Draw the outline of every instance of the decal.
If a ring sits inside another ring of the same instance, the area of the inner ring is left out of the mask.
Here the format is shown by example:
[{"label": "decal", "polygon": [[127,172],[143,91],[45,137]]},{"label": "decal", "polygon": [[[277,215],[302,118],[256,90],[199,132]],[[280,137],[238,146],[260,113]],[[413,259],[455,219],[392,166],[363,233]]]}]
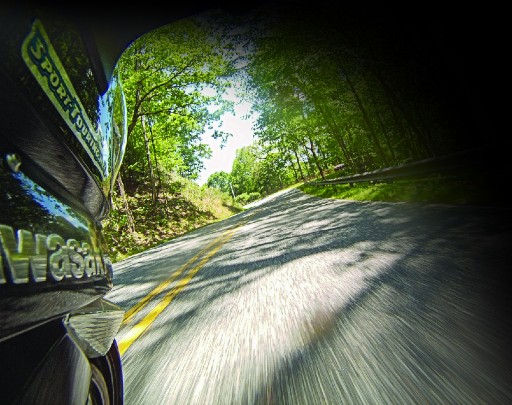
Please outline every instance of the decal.
[{"label": "decal", "polygon": [[100,136],[92,124],[62,64],[49,40],[47,35],[40,21],[36,20],[33,24],[31,32],[24,41],[22,48],[22,55],[26,64],[52,103],[92,160],[99,171],[105,177],[107,173],[100,149]]},{"label": "decal", "polygon": [[10,283],[15,284],[25,284],[31,282],[44,282],[48,281],[59,282],[65,279],[85,279],[95,276],[105,276],[106,272],[103,262],[99,253],[93,251],[87,242],[80,242],[74,239],[66,240],[57,234],[44,235],[39,233],[34,235],[29,231],[20,229],[15,232],[12,227],[0,223],[0,284]]}]

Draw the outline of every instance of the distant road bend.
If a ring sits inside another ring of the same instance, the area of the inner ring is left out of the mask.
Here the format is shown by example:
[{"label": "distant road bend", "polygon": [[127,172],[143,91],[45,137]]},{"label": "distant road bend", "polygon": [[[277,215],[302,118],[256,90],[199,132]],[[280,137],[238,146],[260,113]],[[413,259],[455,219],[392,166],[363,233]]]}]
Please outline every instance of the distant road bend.
[{"label": "distant road bend", "polygon": [[343,201],[312,197],[292,189],[226,220],[202,228],[142,254],[115,264],[115,288],[107,297],[128,311],[118,337],[124,363],[126,404],[222,405],[233,404],[275,405],[368,404],[511,404],[512,396],[509,286],[505,277],[510,266],[511,216],[508,208]]}]

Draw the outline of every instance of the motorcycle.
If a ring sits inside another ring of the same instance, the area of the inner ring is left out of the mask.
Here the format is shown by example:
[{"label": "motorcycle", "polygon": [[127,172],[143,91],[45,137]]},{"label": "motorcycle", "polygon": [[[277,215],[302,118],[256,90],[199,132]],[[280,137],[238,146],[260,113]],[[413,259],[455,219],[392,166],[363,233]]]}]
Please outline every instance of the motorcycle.
[{"label": "motorcycle", "polygon": [[170,13],[160,20],[154,16],[126,21],[120,18],[113,21],[71,10],[62,11],[16,5],[9,7],[4,4],[0,8],[0,211],[0,384],[2,403],[39,404],[122,404],[124,400],[122,362],[115,338],[124,316],[122,309],[103,298],[113,285],[113,268],[102,232],[101,221],[109,214],[112,192],[126,146],[127,114],[122,84],[115,69],[116,62],[124,49],[139,35],[162,24],[198,11],[198,5]]}]

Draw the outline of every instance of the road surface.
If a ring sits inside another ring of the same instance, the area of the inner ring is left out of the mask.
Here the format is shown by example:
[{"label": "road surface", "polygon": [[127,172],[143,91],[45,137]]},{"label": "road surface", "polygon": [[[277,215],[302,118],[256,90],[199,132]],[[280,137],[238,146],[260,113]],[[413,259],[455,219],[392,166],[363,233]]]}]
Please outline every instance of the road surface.
[{"label": "road surface", "polygon": [[297,190],[290,190],[221,222],[213,224],[114,265],[115,287],[107,297],[128,312],[117,338],[124,363],[125,404],[216,404],[288,404],[293,405],[352,404],[512,404],[511,355],[509,351],[510,312],[507,276],[511,251],[511,217],[509,209],[332,200],[308,196]]}]

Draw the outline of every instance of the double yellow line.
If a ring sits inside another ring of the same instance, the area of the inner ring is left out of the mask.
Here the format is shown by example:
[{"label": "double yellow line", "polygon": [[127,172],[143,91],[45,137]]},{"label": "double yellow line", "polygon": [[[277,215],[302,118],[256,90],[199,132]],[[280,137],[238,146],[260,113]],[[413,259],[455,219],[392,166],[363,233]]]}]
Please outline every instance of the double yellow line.
[{"label": "double yellow line", "polygon": [[135,315],[139,312],[172,283],[188,268],[201,259],[196,265],[192,267],[185,277],[179,280],[176,284],[143,319],[131,328],[118,343],[118,348],[122,356],[131,345],[155,320],[158,316],[170,303],[176,296],[190,281],[195,275],[226,242],[232,237],[239,227],[245,224],[247,219],[230,228],[200,251],[172,274],[170,278],[161,283],[140,301],[126,312],[123,321],[123,325],[127,325],[134,319]]}]

